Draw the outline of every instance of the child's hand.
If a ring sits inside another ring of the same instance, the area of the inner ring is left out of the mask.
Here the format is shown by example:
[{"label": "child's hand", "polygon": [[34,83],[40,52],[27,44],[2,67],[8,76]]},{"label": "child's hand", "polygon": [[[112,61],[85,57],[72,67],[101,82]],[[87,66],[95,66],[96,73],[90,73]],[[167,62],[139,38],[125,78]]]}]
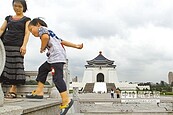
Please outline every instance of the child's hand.
[{"label": "child's hand", "polygon": [[82,49],[83,47],[83,43],[81,44],[77,44],[76,47],[78,49]]},{"label": "child's hand", "polygon": [[45,52],[45,48],[44,50],[40,48],[40,53],[41,53]]}]

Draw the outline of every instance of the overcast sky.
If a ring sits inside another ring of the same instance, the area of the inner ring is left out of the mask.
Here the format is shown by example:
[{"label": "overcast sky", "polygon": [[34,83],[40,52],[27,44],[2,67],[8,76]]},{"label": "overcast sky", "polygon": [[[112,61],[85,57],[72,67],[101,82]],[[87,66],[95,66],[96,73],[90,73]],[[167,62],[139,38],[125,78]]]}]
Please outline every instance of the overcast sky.
[{"label": "overcast sky", "polygon": [[[86,61],[95,58],[101,50],[103,55],[107,58],[115,61],[114,64],[117,65],[117,73],[119,81],[138,81],[145,82],[149,81],[154,82],[167,81],[168,72],[173,70],[173,0],[27,0],[28,10],[25,15],[32,18],[39,17],[43,17],[50,29],[51,29],[61,38],[76,43],[84,43],[84,48],[81,50],[70,48],[66,48],[67,56],[69,60],[69,68],[72,77],[77,76],[82,78],[85,69]],[[27,47],[27,53],[25,56],[25,70],[32,70],[36,71],[42,62],[43,63],[46,59],[45,54],[39,54],[40,44],[40,40],[31,35]],[[12,0],[0,0],[0,24],[2,24],[6,15],[14,15],[14,12],[12,8]]]}]

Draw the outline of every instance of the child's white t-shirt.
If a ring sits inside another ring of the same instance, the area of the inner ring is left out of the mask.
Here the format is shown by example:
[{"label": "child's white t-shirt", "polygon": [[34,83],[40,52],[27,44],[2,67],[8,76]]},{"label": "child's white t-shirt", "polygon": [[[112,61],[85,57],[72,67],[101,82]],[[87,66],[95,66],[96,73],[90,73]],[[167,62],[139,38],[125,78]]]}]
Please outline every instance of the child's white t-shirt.
[{"label": "child's white t-shirt", "polygon": [[40,38],[43,34],[48,34],[50,38],[49,37],[49,41],[47,47],[48,50],[47,55],[48,58],[47,61],[49,63],[65,62],[64,63],[66,62],[66,53],[64,48],[62,44],[61,43],[62,39],[58,38],[54,32],[50,30],[47,29],[49,28],[44,27],[40,27],[39,30],[39,34]]}]

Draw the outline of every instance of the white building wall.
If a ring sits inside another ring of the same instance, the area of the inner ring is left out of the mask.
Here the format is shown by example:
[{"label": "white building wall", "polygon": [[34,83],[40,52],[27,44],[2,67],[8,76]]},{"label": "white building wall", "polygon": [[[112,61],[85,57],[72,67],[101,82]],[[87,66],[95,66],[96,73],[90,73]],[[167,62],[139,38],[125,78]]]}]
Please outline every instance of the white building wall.
[{"label": "white building wall", "polygon": [[93,79],[93,70],[88,68],[86,69],[85,69],[82,82],[85,83],[93,83],[94,82]]},{"label": "white building wall", "polygon": [[116,88],[119,88],[121,90],[136,90],[136,87],[139,85],[135,84],[130,84],[127,82],[120,82],[122,83],[118,82],[116,83],[115,84]]},{"label": "white building wall", "polygon": [[109,77],[107,78],[109,78],[108,82],[110,83],[114,83],[118,82],[118,79],[116,69],[112,69],[114,68],[108,70]]},{"label": "white building wall", "polygon": [[113,83],[118,82],[118,78],[117,76],[116,69],[111,67],[101,67],[103,68],[97,67],[89,67],[85,69],[83,78],[82,82],[87,83],[95,83],[97,80],[97,76],[100,72],[101,73],[104,75],[104,82],[109,83]]},{"label": "white building wall", "polygon": [[104,76],[105,83],[107,80],[106,78],[107,74],[107,70],[105,68],[101,68],[101,70],[98,66],[98,68],[93,68],[94,74],[94,82],[98,81],[97,80],[97,75],[100,73],[102,73]]}]

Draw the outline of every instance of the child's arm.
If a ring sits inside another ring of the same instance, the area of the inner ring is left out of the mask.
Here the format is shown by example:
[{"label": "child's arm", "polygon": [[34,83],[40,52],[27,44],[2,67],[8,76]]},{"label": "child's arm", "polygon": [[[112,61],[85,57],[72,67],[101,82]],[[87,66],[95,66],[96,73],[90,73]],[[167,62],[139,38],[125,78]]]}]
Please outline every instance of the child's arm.
[{"label": "child's arm", "polygon": [[61,44],[62,42],[62,45],[68,46],[66,47],[71,47],[79,49],[82,49],[83,47],[83,43],[81,44],[76,44],[66,41],[62,40]]},{"label": "child's arm", "polygon": [[49,39],[49,38],[48,34],[43,34],[41,37],[41,44],[40,53],[43,53],[45,50],[47,46]]}]

